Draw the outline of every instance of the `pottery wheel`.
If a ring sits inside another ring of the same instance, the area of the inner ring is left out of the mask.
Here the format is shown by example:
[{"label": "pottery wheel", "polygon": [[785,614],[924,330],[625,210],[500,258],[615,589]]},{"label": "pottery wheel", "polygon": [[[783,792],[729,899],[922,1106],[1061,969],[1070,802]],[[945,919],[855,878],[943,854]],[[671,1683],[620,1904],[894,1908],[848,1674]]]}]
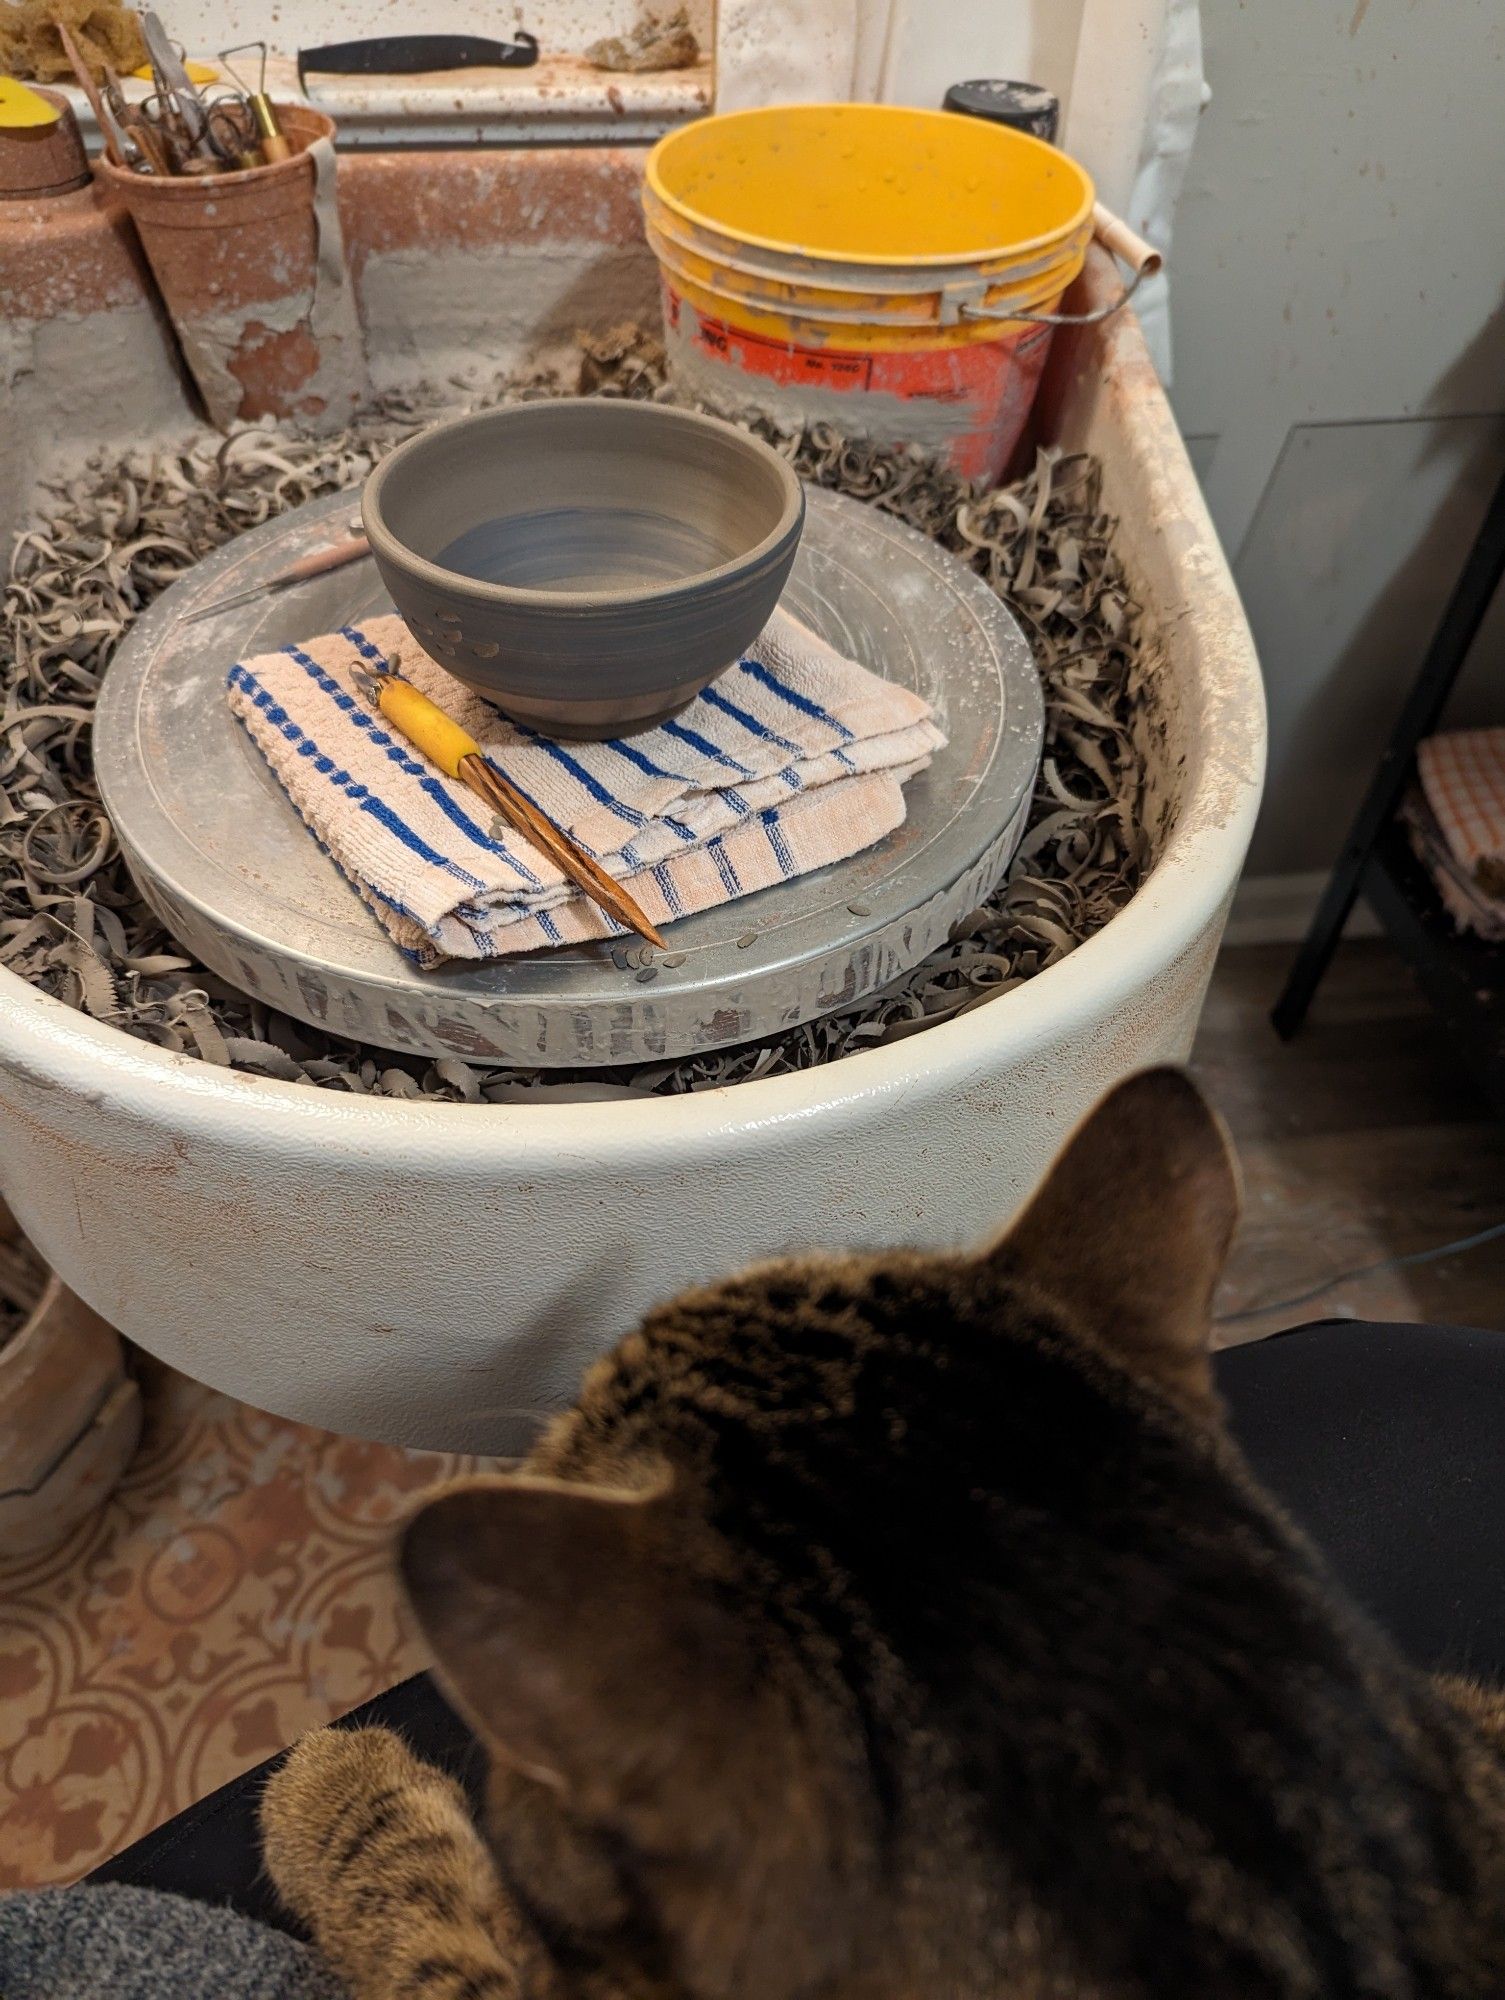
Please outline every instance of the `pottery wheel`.
[{"label": "pottery wheel", "polygon": [[390,1050],[528,1067],[630,1064],[677,1058],[766,1036],[859,1001],[912,968],[998,883],[1022,836],[1043,738],[1043,699],[1029,647],[1016,621],[981,580],[918,533],[853,500],[811,489],[806,529],[785,602],[839,650],[929,698],[950,743],[906,789],[907,822],[873,849],[817,872],[675,923],[666,935],[673,966],[632,938],[423,973],[411,968],[310,836],[226,705],[224,682],[230,662],[392,609],[370,559],[191,625],[182,614],[273,574],[342,531],[357,505],[351,493],[315,501],[237,539],[169,588],[138,623],[111,665],[98,707],[93,746],[104,799],[141,892],[179,943],[234,986],[307,1023]]}]

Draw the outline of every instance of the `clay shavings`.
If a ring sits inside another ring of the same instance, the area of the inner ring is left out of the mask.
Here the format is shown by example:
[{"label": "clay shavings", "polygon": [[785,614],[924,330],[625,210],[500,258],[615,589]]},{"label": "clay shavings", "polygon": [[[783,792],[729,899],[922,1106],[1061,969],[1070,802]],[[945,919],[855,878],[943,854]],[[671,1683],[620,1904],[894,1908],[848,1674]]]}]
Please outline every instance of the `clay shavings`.
[{"label": "clay shavings", "polygon": [[[632,1068],[582,1071],[476,1068],[454,1058],[429,1064],[333,1038],[244,997],[183,953],[137,896],[99,801],[90,759],[90,724],[102,674],[122,636],[159,591],[232,536],[319,495],[356,488],[385,451],[457,404],[449,391],[391,394],[339,435],[308,439],[265,426],[96,463],[58,492],[51,516],[16,540],[0,633],[0,963],[56,998],[136,1037],[231,1068],[350,1093],[472,1102],[550,1102],[701,1090],[802,1069],[908,1036],[994,1000],[1074,950],[1130,899],[1148,867],[1143,643],[1089,456],[1043,453],[1027,479],[985,492],[907,451],[844,438],[826,423],[793,434],[756,426],[811,482],[858,497],[915,526],[969,563],[1019,616],[1033,643],[1048,701],[1045,753],[1024,839],[1006,882],[912,973],[862,1004],[753,1045]],[[664,398],[661,352],[648,336],[630,331],[583,341],[582,390]],[[465,397],[470,406],[559,391],[537,375]]]}]

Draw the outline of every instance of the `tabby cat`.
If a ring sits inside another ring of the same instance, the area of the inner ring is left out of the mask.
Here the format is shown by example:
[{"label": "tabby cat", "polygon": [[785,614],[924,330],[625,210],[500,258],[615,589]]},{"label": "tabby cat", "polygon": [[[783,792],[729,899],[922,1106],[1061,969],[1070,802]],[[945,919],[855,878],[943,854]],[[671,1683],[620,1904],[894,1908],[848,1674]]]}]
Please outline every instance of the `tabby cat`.
[{"label": "tabby cat", "polygon": [[1017,1226],[982,1254],[886,1253],[780,1261],[675,1300],[623,1340],[516,1475],[459,1486],[427,1504],[405,1532],[401,1571],[442,1682],[491,1751],[487,1849],[454,1787],[383,1731],[314,1734],[299,1745],[264,1803],[267,1862],[280,1891],[360,2000],[973,2000],[1500,2000],[1505,1984],[1505,1719],[1499,1699],[1426,1680],[1334,1592],[1314,1551],[1259,1491],[1221,1428],[1207,1355],[1210,1300],[1237,1218],[1236,1174],[1216,1120],[1180,1073],[1157,1070],[1123,1084],[1078,1131]]}]

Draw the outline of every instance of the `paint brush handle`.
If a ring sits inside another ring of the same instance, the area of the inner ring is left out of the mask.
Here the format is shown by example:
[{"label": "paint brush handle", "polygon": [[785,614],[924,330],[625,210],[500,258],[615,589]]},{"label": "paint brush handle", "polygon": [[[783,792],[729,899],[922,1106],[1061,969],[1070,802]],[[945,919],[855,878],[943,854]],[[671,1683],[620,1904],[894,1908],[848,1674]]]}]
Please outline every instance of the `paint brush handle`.
[{"label": "paint brush handle", "polygon": [[254,600],[266,594],[339,568],[369,554],[371,545],[364,533],[353,533],[341,539],[310,552],[273,577],[201,606],[183,615],[183,623],[192,623]]},{"label": "paint brush handle", "polygon": [[276,585],[288,584],[304,580],[341,567],[370,553],[370,545],[365,533],[355,533],[315,550],[293,562],[272,581]]},{"label": "paint brush handle", "polygon": [[626,890],[488,762],[479,744],[414,685],[392,673],[375,676],[377,702],[384,717],[441,770],[464,783],[545,855],[598,906],[659,948],[665,942]]},{"label": "paint brush handle", "polygon": [[463,759],[460,776],[479,796],[491,803],[505,820],[545,854],[595,903],[618,921],[659,948],[663,949],[665,940],[622,886],[521,794],[478,752]]}]

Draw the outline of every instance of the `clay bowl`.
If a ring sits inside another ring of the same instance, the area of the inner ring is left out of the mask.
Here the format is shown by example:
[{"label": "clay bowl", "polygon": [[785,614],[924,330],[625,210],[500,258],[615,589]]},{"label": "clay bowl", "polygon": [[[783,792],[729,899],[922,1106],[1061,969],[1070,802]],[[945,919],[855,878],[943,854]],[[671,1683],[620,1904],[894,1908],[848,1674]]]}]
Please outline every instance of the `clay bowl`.
[{"label": "clay bowl", "polygon": [[383,581],[414,638],[443,667],[516,719],[557,737],[602,738],[648,728],[670,717],[741,656],[771,615],[788,578],[804,522],[804,496],[797,476],[769,446],[730,425],[692,412],[614,399],[543,401],[481,413],[437,426],[402,445],[369,477],[363,497],[364,522]]}]

